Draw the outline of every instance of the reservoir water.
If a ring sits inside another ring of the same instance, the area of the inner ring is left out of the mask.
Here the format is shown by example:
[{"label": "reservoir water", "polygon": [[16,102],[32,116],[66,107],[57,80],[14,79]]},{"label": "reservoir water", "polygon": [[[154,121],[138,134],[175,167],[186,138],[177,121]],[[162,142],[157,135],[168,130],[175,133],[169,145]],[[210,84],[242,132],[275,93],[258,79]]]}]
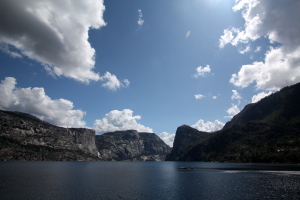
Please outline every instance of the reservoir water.
[{"label": "reservoir water", "polygon": [[[150,199],[185,199],[189,200],[200,199],[300,199],[300,165],[268,164],[246,164],[224,163],[186,162],[0,162],[0,200],[13,199],[53,199],[58,200],[73,199]],[[184,166],[188,169],[177,169]]]}]

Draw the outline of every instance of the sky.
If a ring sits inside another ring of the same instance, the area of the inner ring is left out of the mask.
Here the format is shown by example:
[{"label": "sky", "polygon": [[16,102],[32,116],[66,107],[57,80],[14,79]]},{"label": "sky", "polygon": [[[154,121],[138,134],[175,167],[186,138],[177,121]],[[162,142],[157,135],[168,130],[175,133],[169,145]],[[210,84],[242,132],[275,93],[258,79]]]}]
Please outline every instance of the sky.
[{"label": "sky", "polygon": [[141,132],[153,132],[162,138],[168,145],[172,146],[177,127],[186,124],[202,131],[213,132],[219,130],[249,103],[254,103],[286,86],[300,82],[300,0],[294,0],[167,0],[163,1],[123,0],[96,0],[74,1],[62,0],[58,1],[46,0],[35,1],[29,0],[0,0],[0,109],[30,113],[49,123],[65,127],[84,127],[94,129],[97,134],[119,130],[135,129]]}]

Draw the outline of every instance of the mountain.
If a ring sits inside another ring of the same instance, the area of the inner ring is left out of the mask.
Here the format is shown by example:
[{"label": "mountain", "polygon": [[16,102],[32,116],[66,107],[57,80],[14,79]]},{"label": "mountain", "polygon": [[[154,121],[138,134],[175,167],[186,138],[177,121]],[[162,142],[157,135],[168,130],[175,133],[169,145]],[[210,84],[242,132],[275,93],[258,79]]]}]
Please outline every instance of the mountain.
[{"label": "mountain", "polygon": [[176,131],[175,137],[172,150],[170,154],[167,155],[165,160],[168,161],[177,160],[179,156],[183,153],[184,153],[185,149],[189,147],[194,141],[201,141],[206,139],[212,135],[212,134],[200,131],[187,125],[183,125],[179,127],[178,127]]},{"label": "mountain", "polygon": [[98,160],[98,152],[95,143],[95,131],[90,129],[80,128],[64,128],[52,125],[26,113],[6,111],[0,110],[0,160],[24,160],[22,161],[34,160]]},{"label": "mountain", "polygon": [[173,149],[180,149],[177,153],[176,157],[172,156],[173,151],[168,155],[166,160],[187,161],[207,161],[230,162],[264,162],[268,163],[272,162],[285,163],[300,163],[300,83],[292,86],[286,87],[279,91],[267,97],[256,103],[247,105],[240,113],[235,116],[226,124],[222,130],[216,132],[205,138],[201,137],[198,132],[200,139],[195,139],[195,135],[196,131],[189,127],[190,136],[186,141],[192,141],[183,145],[179,144],[182,137],[177,137],[177,134],[181,135],[186,133],[178,128],[174,142]]},{"label": "mountain", "polygon": [[265,120],[269,121],[280,120],[288,120],[298,118],[299,120],[300,114],[300,83],[299,83],[292,86],[286,87],[277,92],[272,94],[269,96],[264,98],[258,102],[246,105],[242,111],[232,118],[232,120],[226,123],[223,129],[227,129],[235,125],[243,124],[249,121],[256,120]]},{"label": "mountain", "polygon": [[128,130],[126,131],[119,131],[111,132],[100,135],[96,135],[96,145],[99,152],[99,156],[101,160],[115,160],[138,161],[164,161],[165,157],[172,149],[162,141],[156,134],[152,133],[140,133],[135,130]]}]

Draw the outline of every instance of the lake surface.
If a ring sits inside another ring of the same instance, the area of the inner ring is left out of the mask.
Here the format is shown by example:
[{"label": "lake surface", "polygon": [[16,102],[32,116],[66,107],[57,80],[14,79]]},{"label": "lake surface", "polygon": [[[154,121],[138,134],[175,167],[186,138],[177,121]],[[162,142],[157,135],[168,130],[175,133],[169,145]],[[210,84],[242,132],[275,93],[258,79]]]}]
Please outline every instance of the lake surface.
[{"label": "lake surface", "polygon": [[[245,164],[223,163],[188,162],[0,162],[0,200],[13,199],[54,199],[58,200],[63,199],[136,199],[186,199],[190,200],[197,199],[292,199],[300,199],[300,165],[266,164]],[[177,169],[182,166],[190,167],[187,169]]]}]

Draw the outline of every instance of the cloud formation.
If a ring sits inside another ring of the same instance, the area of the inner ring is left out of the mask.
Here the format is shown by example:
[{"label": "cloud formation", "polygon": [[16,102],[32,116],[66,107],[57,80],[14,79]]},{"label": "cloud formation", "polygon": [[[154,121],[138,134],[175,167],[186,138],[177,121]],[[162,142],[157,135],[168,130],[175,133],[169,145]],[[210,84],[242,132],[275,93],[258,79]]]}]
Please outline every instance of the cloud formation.
[{"label": "cloud formation", "polygon": [[140,132],[152,132],[154,131],[150,128],[140,124],[135,120],[139,120],[142,117],[138,115],[134,116],[133,115],[133,111],[129,109],[125,109],[121,111],[117,110],[113,110],[106,114],[104,118],[95,120],[93,127],[99,135],[104,133],[122,130],[132,130],[132,129],[136,130]]},{"label": "cloud formation", "polygon": [[205,76],[207,74],[211,72],[210,66],[208,65],[207,65],[204,67],[200,66],[196,68],[196,74],[194,74],[194,77],[197,78],[201,76]]},{"label": "cloud formation", "polygon": [[56,125],[66,127],[85,127],[86,123],[82,119],[86,113],[81,110],[73,110],[74,105],[71,101],[64,99],[57,99],[53,100],[45,94],[44,88],[35,87],[33,88],[16,88],[17,83],[15,78],[11,77],[6,77],[0,84],[0,108],[6,110],[17,111],[29,113],[43,120]]},{"label": "cloud formation", "polygon": [[241,95],[235,90],[232,90],[233,93],[231,97],[232,100],[237,99],[237,100],[242,99]]},{"label": "cloud formation", "polygon": [[206,96],[202,95],[203,94],[197,94],[195,95],[194,95],[197,100],[202,99]]},{"label": "cloud formation", "polygon": [[258,93],[258,94],[253,96],[252,98],[252,102],[250,103],[255,103],[268,96],[272,94],[274,92],[268,91],[270,92],[264,92]]},{"label": "cloud formation", "polygon": [[224,48],[225,45],[230,44],[234,46],[241,44],[246,44],[256,40],[262,37],[268,38],[271,44],[279,43],[276,48],[270,46],[270,50],[267,52],[263,62],[254,62],[248,65],[243,65],[238,73],[232,75],[230,82],[236,86],[244,88],[255,82],[257,89],[268,90],[277,90],[285,86],[294,84],[300,81],[300,28],[299,24],[300,12],[300,1],[296,0],[284,1],[262,0],[239,0],[233,8],[234,11],[242,11],[242,15],[245,20],[245,24],[244,28],[232,28],[226,29],[220,39],[220,48]]},{"label": "cloud formation", "polygon": [[93,71],[95,63],[95,50],[88,41],[88,33],[89,29],[98,29],[106,25],[103,19],[103,14],[105,7],[102,0],[96,0],[74,1],[62,0],[58,1],[44,0],[35,1],[29,0],[0,0],[0,36],[1,50],[15,57],[20,57],[24,56],[37,61],[41,63],[48,71],[57,76],[63,76],[71,78],[84,83],[101,80],[100,75]]},{"label": "cloud formation", "polygon": [[210,132],[214,132],[219,130],[222,129],[225,124],[220,121],[216,120],[213,122],[207,121],[205,124],[204,120],[200,119],[196,124],[191,126],[192,127],[198,129],[199,131]]},{"label": "cloud formation", "polygon": [[231,118],[240,112],[240,109],[239,109],[237,104],[232,104],[232,108],[231,106],[227,111],[227,112],[229,115],[230,116],[225,116],[225,118]]},{"label": "cloud formation", "polygon": [[171,134],[166,132],[162,132],[159,136],[165,143],[171,147],[173,147],[173,143],[175,138],[175,134]]},{"label": "cloud formation", "polygon": [[106,72],[104,76],[101,77],[101,80],[106,80],[107,82],[101,85],[104,87],[110,90],[113,90],[114,91],[122,87],[127,87],[131,84],[130,83],[128,79],[124,79],[123,82],[119,81],[116,76],[108,72]]},{"label": "cloud formation", "polygon": [[190,29],[186,34],[185,38],[186,37],[187,39],[190,35],[191,33]]},{"label": "cloud formation", "polygon": [[138,9],[139,18],[138,19],[137,23],[140,27],[144,24],[143,15],[141,9]]}]

